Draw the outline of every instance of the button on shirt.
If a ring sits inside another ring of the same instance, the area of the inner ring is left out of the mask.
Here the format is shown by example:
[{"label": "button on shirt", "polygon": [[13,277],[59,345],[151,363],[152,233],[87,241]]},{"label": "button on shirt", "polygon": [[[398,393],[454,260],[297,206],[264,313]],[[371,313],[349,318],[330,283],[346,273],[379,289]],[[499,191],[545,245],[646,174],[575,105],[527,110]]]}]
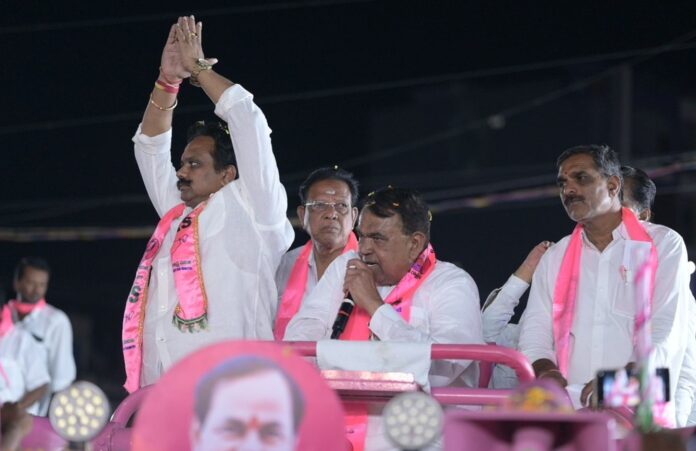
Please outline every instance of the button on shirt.
[{"label": "button on shirt", "polygon": [[[598,370],[621,368],[634,359],[633,334],[635,322],[635,296],[632,278],[638,271],[640,262],[628,260],[625,251],[632,243],[623,223],[613,231],[613,241],[601,252],[583,235],[580,280],[577,293],[575,316],[570,338],[569,384],[585,384],[593,378]],[[686,345],[683,334],[688,332],[689,308],[689,275],[687,269],[687,254],[682,238],[674,231],[661,225],[642,223],[653,240],[658,252],[659,265],[657,270],[653,303],[652,336],[655,353],[655,362],[658,367],[669,367],[672,397],[679,377]],[[552,307],[556,279],[570,240],[568,235],[548,250],[542,258],[534,275],[527,307],[522,319],[519,348],[532,362],[545,357],[556,363],[553,333]]]},{"label": "button on shirt", "polygon": [[[208,301],[208,328],[198,333],[181,332],[172,323],[172,316],[178,301],[171,264],[170,251],[179,222],[192,210],[187,208],[182,216],[173,222],[153,263],[147,300],[143,342],[143,385],[152,384],[173,364],[190,353],[209,344],[229,339],[273,340],[272,325],[277,299],[274,275],[281,257],[293,241],[294,233],[286,216],[287,196],[280,180],[270,141],[270,129],[262,112],[253,102],[253,96],[238,84],[226,89],[216,106],[215,113],[228,123],[237,162],[239,177],[213,194],[199,217],[199,240],[202,270]],[[154,137],[145,136],[139,129],[134,138],[136,159],[149,196],[160,217],[182,202],[176,186],[177,179],[170,155],[171,130]]]},{"label": "button on shirt", "polygon": [[[438,261],[434,270],[414,294],[409,323],[389,305],[383,305],[376,310],[370,321],[370,328],[375,337],[383,341],[446,343],[483,344],[478,292],[475,282],[466,272],[447,262]],[[332,326],[343,298],[343,284],[348,260],[358,257],[357,253],[351,251],[336,258],[326,271],[314,290],[306,297],[300,310],[289,324],[284,340],[303,340],[313,341],[330,338]],[[431,367],[429,378],[432,386],[454,385],[476,387],[478,380],[478,366],[466,361],[434,361]],[[395,286],[380,286],[378,291],[383,300]]]}]

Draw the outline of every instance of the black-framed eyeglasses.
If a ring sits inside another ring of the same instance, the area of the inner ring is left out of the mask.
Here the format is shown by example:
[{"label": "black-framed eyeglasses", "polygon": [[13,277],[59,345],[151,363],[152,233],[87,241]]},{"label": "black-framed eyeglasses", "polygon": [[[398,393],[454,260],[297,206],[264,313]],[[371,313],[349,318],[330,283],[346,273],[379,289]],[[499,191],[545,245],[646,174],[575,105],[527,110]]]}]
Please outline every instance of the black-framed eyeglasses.
[{"label": "black-framed eyeglasses", "polygon": [[339,202],[310,201],[304,204],[310,211],[315,212],[322,213],[327,211],[331,208],[335,209],[336,212],[342,215],[346,214],[350,211],[351,207],[345,203]]}]

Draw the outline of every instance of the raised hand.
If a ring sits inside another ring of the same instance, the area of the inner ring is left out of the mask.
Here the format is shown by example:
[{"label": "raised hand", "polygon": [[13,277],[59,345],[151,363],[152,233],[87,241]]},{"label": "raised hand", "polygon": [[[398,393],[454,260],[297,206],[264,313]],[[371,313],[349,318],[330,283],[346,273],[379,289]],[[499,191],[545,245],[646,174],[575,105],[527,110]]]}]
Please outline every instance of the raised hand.
[{"label": "raised hand", "polygon": [[177,40],[176,31],[178,24],[173,24],[171,28],[165,45],[163,51],[161,59],[161,73],[165,82],[175,85],[181,83],[182,79],[186,78],[190,76],[190,71],[187,71],[182,64]]},{"label": "raised hand", "polygon": [[202,47],[202,22],[196,23],[194,16],[186,16],[184,17],[179,17],[177,24],[175,25],[176,35],[176,41],[180,60],[185,70],[190,73],[194,70],[199,59],[204,59],[210,65],[217,63],[218,59],[212,58],[206,59]]},{"label": "raised hand", "polygon": [[543,241],[537,245],[532,249],[519,268],[515,271],[514,275],[528,283],[531,283],[534,272],[540,260],[543,255],[553,243],[549,241]]},{"label": "raised hand", "polygon": [[383,303],[376,286],[373,273],[366,264],[359,259],[352,259],[347,262],[347,267],[344,282],[344,291],[349,292],[357,305],[372,315]]}]

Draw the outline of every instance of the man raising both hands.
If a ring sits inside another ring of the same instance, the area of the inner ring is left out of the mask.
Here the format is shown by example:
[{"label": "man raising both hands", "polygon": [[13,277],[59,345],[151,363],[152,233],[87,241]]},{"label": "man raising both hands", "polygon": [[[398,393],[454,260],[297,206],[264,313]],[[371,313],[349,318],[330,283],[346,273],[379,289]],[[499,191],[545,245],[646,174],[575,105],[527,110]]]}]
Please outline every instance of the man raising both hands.
[{"label": "man raising both hands", "polygon": [[[202,25],[192,17],[182,17],[172,26],[162,55],[160,72],[140,126],[134,137],[136,159],[149,196],[161,219],[139,265],[124,314],[123,344],[128,392],[153,383],[174,363],[195,350],[215,342],[230,339],[272,339],[272,318],[276,297],[274,273],[281,257],[293,241],[292,228],[286,217],[287,199],[272,151],[269,127],[261,110],[254,104],[252,94],[211,69],[218,60],[204,57],[201,43]],[[215,113],[227,123],[196,123],[190,129],[178,172],[172,167],[170,154],[172,117],[181,83],[187,77],[193,86],[201,87],[215,105]]]}]

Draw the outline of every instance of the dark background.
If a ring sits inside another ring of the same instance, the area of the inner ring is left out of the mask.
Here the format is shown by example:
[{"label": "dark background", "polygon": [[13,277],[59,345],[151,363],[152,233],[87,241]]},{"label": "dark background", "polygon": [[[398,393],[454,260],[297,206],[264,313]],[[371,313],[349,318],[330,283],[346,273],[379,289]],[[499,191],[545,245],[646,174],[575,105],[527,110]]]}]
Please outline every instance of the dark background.
[{"label": "dark background", "polygon": [[[4,162],[0,186],[0,280],[11,297],[11,271],[21,255],[45,255],[54,269],[48,300],[67,312],[73,321],[79,376],[100,383],[114,399],[122,395],[123,369],[120,348],[120,330],[124,301],[146,241],[158,219],[145,194],[132,153],[132,138],[157,75],[160,53],[169,28],[179,14],[194,14],[204,22],[205,55],[220,58],[216,70],[253,91],[272,128],[275,154],[294,217],[299,183],[313,167],[338,164],[354,172],[362,182],[362,194],[387,184],[416,187],[424,193],[434,209],[433,243],[440,259],[457,262],[475,277],[482,297],[504,281],[536,243],[546,239],[557,241],[573,229],[553,189],[556,156],[565,148],[582,143],[606,143],[619,150],[623,161],[649,170],[659,187],[655,221],[679,230],[691,250],[695,247],[694,172],[696,133],[696,4],[692,2],[588,2],[572,7],[565,2],[431,1],[205,1],[149,2],[28,2],[4,4],[0,20],[0,144]],[[213,105],[199,89],[184,84],[174,122],[174,159],[179,160],[186,126],[195,120],[212,118]],[[307,238],[298,232],[297,244]]]}]

